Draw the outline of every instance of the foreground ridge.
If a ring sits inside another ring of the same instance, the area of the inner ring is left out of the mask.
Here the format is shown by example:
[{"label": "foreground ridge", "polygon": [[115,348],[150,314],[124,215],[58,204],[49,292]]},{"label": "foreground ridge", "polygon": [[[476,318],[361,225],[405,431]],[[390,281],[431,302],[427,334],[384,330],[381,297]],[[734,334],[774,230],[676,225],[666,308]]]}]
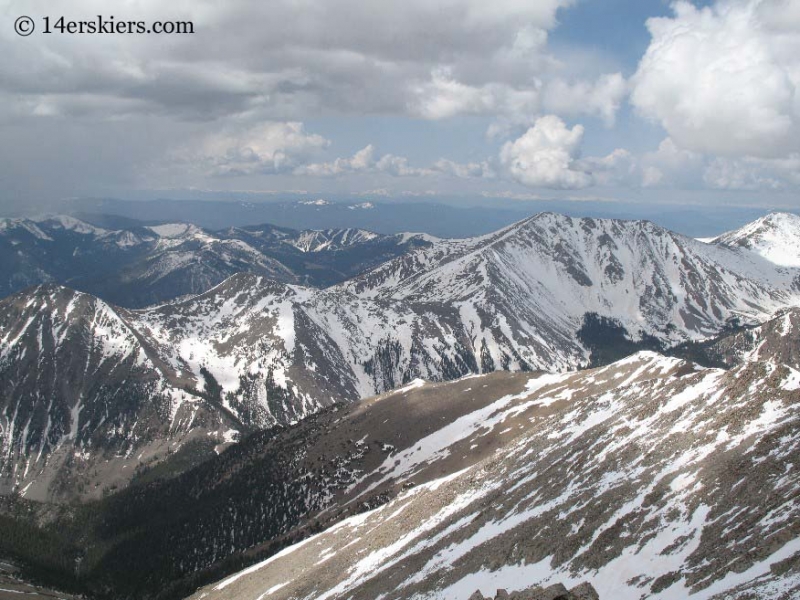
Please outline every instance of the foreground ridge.
[{"label": "foreground ridge", "polygon": [[[748,333],[745,347],[735,334],[719,348],[744,347],[729,370],[711,368],[645,351],[599,369],[567,374],[505,375],[524,384],[522,391],[493,392],[498,381],[479,376],[437,386],[421,385],[384,397],[351,422],[357,429],[348,434],[364,448],[372,447],[374,435],[385,445],[394,441],[376,428],[386,417],[373,421],[366,416],[377,409],[411,412],[412,400],[425,395],[432,406],[452,393],[483,396],[483,405],[451,421],[431,418],[420,440],[396,444],[384,458],[369,452],[350,466],[351,478],[337,504],[352,507],[393,481],[396,494],[379,506],[370,505],[289,546],[242,571],[198,590],[192,600],[245,600],[268,592],[271,599],[313,598],[467,598],[477,590],[486,595],[512,581],[536,582],[543,590],[560,582],[567,588],[587,581],[602,597],[622,600],[687,598],[709,600],[758,598],[789,599],[800,593],[800,540],[795,525],[799,517],[800,379],[790,347],[800,346],[795,309]],[[404,430],[402,417],[394,425]]]}]

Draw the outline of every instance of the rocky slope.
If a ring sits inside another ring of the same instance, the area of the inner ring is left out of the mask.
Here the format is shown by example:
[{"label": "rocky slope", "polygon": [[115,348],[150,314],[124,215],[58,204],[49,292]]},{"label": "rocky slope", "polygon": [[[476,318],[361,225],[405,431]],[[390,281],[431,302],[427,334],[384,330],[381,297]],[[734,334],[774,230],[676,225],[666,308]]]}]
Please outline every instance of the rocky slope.
[{"label": "rocky slope", "polygon": [[123,229],[104,229],[68,216],[56,216],[36,220],[20,219],[0,219],[0,297],[38,283],[55,282],[88,292],[121,306],[138,307],[203,292],[238,272],[256,273],[279,281],[321,287],[337,283],[416,247],[429,245],[429,237],[421,235],[381,235],[361,230],[298,231],[266,225],[229,229],[213,232],[185,223],[129,226]]},{"label": "rocky slope", "polygon": [[0,446],[0,488],[5,493],[15,489],[32,498],[92,496],[129,481],[136,467],[152,463],[194,440],[197,453],[208,455],[215,445],[228,442],[237,420],[184,388],[187,382],[173,375],[128,323],[128,314],[93,297],[48,284],[0,301]]},{"label": "rocky slope", "polygon": [[[357,465],[351,465],[352,482],[335,496],[337,506],[350,506],[390,485],[398,494],[380,507],[348,517],[242,571],[198,591],[191,599],[290,598],[455,598],[515,585],[591,582],[602,598],[704,598],[708,599],[793,598],[800,592],[800,556],[798,450],[800,443],[800,372],[765,351],[728,370],[710,369],[652,353],[642,353],[601,369],[562,375],[512,375],[515,391],[491,376],[405,390],[372,403],[360,417],[348,419],[348,435],[369,450]],[[438,406],[423,432],[396,425],[397,437],[386,437],[372,411],[393,411],[397,414],[415,415],[421,406]],[[464,406],[476,391],[480,404],[441,420],[442,404]],[[388,456],[375,456],[373,447],[392,443]],[[797,329],[785,332],[787,344],[799,345]]]},{"label": "rocky slope", "polygon": [[800,331],[800,308],[791,308],[780,312],[776,317],[760,325],[744,329],[734,334],[692,345],[687,354],[700,359],[706,364],[728,367],[737,365],[749,360],[757,360],[764,355],[800,371],[800,347],[797,343],[797,336],[796,332]]},{"label": "rocky slope", "polygon": [[545,588],[538,586],[532,586],[528,588],[510,592],[504,589],[498,589],[496,595],[486,597],[478,590],[469,597],[469,600],[599,600],[599,597],[593,587],[589,584],[584,583],[567,590],[563,584],[554,584]]}]

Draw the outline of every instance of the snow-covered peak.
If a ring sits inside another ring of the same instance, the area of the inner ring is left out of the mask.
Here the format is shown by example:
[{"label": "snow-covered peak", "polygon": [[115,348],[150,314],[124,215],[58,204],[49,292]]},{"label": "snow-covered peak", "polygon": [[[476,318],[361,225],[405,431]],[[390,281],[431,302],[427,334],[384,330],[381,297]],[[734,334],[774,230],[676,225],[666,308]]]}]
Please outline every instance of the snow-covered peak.
[{"label": "snow-covered peak", "polygon": [[411,232],[404,232],[397,235],[399,239],[398,244],[404,244],[410,241],[420,241],[430,243],[432,244],[441,241],[441,238],[425,233]]},{"label": "snow-covered peak", "polygon": [[[587,312],[618,320],[634,337],[639,331],[675,342],[714,334],[730,317],[762,320],[781,307],[796,302],[795,274],[764,267],[762,259],[717,245],[709,245],[659,227],[651,222],[569,217],[552,213],[541,213],[486,236],[460,240],[443,240],[394,260],[342,285],[359,295],[411,301],[455,303],[472,328],[493,321],[505,337],[535,340],[547,329],[547,344],[554,338],[553,326],[568,339],[581,329]],[[501,352],[492,357],[502,364]],[[487,355],[494,351],[487,341]]]},{"label": "snow-covered peak", "polygon": [[107,231],[83,221],[67,215],[54,215],[41,218],[36,220],[39,224],[52,228],[59,228],[86,235],[104,235]]},{"label": "snow-covered peak", "polygon": [[354,245],[370,241],[379,237],[378,234],[365,230],[353,228],[342,229],[310,230],[301,232],[295,239],[285,240],[293,246],[304,252],[317,252],[336,249]]},{"label": "snow-covered peak", "polygon": [[719,245],[735,248],[743,248],[756,254],[777,265],[787,267],[800,267],[800,216],[790,213],[771,213],[736,230],[721,235],[713,242]]},{"label": "snow-covered peak", "polygon": [[42,240],[52,241],[52,238],[45,233],[35,222],[27,219],[21,219],[5,218],[0,220],[0,233],[5,233],[17,229],[23,229],[35,237]]},{"label": "snow-covered peak", "polygon": [[299,204],[303,205],[314,206],[327,206],[332,203],[324,199],[320,198],[315,200],[307,200],[299,201]]},{"label": "snow-covered peak", "polygon": [[184,237],[192,234],[199,233],[203,230],[194,225],[189,223],[170,223],[159,225],[146,227],[162,238],[172,239]]}]

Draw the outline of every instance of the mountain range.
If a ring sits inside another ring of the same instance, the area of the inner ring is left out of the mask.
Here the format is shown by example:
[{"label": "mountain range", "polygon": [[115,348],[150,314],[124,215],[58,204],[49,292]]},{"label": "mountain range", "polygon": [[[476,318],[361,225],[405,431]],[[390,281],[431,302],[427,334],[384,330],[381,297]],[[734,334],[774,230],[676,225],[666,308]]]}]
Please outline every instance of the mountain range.
[{"label": "mountain range", "polygon": [[652,220],[662,226],[689,236],[704,237],[734,229],[763,215],[764,207],[730,204],[723,211],[713,204],[670,203],[656,200],[645,202],[620,198],[586,197],[577,202],[553,198],[482,194],[402,194],[393,196],[380,190],[357,195],[336,193],[330,190],[323,194],[311,194],[303,190],[294,193],[216,192],[196,190],[171,190],[128,198],[78,198],[64,199],[51,206],[50,210],[75,216],[102,227],[115,229],[127,226],[126,221],[144,221],[148,224],[189,221],[206,229],[215,230],[268,223],[295,229],[317,229],[358,228],[389,234],[411,231],[423,231],[438,237],[457,238],[471,237],[491,233],[538,212],[556,212],[575,217]]},{"label": "mountain range", "polygon": [[278,281],[315,287],[325,287],[342,281],[417,247],[429,245],[434,238],[423,234],[381,235],[358,229],[299,231],[267,225],[208,231],[188,223],[162,223],[154,225],[127,222],[124,228],[108,229],[65,215],[35,219],[0,219],[0,295],[4,296],[38,283],[56,283],[93,294],[120,306],[141,307],[201,293],[237,273],[246,272],[263,275]]},{"label": "mountain range", "polygon": [[[5,489],[21,489],[32,498],[55,498],[65,494],[91,495],[124,482],[147,460],[158,462],[191,440],[204,440],[202,456],[248,432],[294,422],[325,407],[377,395],[419,378],[436,382],[496,370],[561,372],[605,362],[641,348],[662,349],[715,335],[732,327],[763,322],[779,309],[800,302],[800,269],[771,263],[757,244],[730,243],[733,233],[708,244],[663,230],[648,222],[579,219],[544,212],[491,235],[461,240],[424,239],[425,244],[341,284],[322,289],[289,284],[249,272],[235,275],[200,295],[134,311],[52,284],[36,286],[0,301],[0,379],[2,386],[2,481]],[[375,242],[371,234],[350,231],[303,233],[281,243],[304,253]],[[781,231],[787,253],[800,235],[799,217],[774,213],[753,229]],[[171,225],[151,228],[159,241],[206,235],[191,227]],[[60,220],[104,245],[119,237]]]}]

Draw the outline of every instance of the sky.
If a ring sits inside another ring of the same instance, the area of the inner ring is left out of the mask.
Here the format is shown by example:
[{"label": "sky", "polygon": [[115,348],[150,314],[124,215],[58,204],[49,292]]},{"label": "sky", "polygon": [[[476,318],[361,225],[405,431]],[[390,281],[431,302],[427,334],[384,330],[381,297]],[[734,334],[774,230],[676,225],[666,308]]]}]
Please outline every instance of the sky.
[{"label": "sky", "polygon": [[[242,191],[300,190],[383,197],[418,194],[529,200],[604,201],[800,208],[800,0],[710,0],[702,2],[649,0],[271,0],[267,1],[153,0],[45,2],[41,0],[0,0],[0,212],[33,211],[75,196],[132,197],[169,190]],[[192,21],[194,34],[44,33],[44,20],[96,21],[99,14],[107,21]],[[15,24],[22,15],[32,18],[35,29],[28,37],[16,34]]]}]

